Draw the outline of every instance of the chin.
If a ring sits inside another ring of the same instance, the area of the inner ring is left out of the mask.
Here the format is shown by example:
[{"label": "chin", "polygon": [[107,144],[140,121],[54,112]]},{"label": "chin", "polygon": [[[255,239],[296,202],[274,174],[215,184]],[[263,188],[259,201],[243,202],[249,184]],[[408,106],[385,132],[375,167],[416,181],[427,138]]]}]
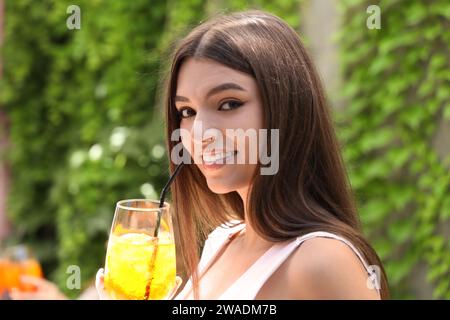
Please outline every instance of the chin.
[{"label": "chin", "polygon": [[208,186],[211,191],[217,194],[225,194],[233,191],[237,189],[230,187],[226,185],[215,182],[212,182],[212,183],[208,181]]}]

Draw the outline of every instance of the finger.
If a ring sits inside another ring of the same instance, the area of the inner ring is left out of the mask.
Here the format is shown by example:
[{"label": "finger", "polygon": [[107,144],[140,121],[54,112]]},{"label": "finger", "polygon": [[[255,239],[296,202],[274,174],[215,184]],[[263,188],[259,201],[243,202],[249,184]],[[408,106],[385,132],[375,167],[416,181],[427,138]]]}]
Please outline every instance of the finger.
[{"label": "finger", "polygon": [[9,291],[9,295],[12,300],[34,300],[34,296],[32,293],[31,295],[25,292],[21,292],[20,290],[14,288]]},{"label": "finger", "polygon": [[104,269],[102,268],[100,268],[97,273],[96,276],[96,287],[103,287],[104,279]]},{"label": "finger", "polygon": [[9,297],[13,300],[22,300],[22,295],[20,291],[16,289],[12,288],[14,289],[9,290],[8,295],[9,293]]},{"label": "finger", "polygon": [[181,277],[177,276],[176,279],[176,290],[178,290],[178,289],[181,285],[183,281]]},{"label": "finger", "polygon": [[104,284],[104,269],[102,268],[100,268],[97,273],[96,275],[96,279],[95,284],[97,292],[98,295],[100,300],[111,300],[111,298],[107,292],[105,291]]},{"label": "finger", "polygon": [[170,291],[168,295],[167,295],[165,299],[168,300],[172,300],[182,283],[182,278],[178,276],[177,276],[175,280],[175,284],[174,286]]},{"label": "finger", "polygon": [[38,288],[49,287],[51,286],[51,283],[48,281],[42,278],[26,275],[22,275],[20,278],[21,282],[24,284],[32,285]]}]

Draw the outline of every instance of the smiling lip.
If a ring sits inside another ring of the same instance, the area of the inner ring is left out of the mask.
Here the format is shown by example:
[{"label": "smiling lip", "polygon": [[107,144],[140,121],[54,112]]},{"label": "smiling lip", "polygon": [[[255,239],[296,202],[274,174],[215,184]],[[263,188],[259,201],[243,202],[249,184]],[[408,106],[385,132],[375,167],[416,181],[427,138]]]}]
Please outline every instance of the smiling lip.
[{"label": "smiling lip", "polygon": [[217,152],[213,154],[203,154],[202,159],[202,167],[206,170],[216,170],[222,167],[226,164],[227,160],[235,156],[236,156],[237,152],[236,149],[235,151],[225,152]]}]

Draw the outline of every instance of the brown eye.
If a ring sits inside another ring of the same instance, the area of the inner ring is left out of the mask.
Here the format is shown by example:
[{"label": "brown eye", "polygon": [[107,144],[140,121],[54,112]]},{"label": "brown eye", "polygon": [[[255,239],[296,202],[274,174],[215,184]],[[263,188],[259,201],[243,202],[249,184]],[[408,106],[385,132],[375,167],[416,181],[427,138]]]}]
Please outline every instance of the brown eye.
[{"label": "brown eye", "polygon": [[219,106],[219,110],[227,111],[235,109],[243,105],[243,103],[239,101],[235,100],[229,100],[224,102]]},{"label": "brown eye", "polygon": [[186,107],[182,108],[178,111],[178,114],[180,118],[188,118],[194,115],[195,115],[195,111],[192,108]]}]

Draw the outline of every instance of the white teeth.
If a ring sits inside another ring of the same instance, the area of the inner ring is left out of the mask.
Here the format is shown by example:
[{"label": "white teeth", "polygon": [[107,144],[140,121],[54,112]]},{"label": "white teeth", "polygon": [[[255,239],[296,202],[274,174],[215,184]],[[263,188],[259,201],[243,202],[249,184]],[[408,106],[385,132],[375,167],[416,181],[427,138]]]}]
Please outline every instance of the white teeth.
[{"label": "white teeth", "polygon": [[[230,157],[234,155],[235,153],[235,151],[230,151],[232,152],[222,153],[217,153],[213,155],[203,154],[203,159],[205,163],[210,164],[214,163],[222,159]],[[224,163],[222,160],[221,163]]]}]

